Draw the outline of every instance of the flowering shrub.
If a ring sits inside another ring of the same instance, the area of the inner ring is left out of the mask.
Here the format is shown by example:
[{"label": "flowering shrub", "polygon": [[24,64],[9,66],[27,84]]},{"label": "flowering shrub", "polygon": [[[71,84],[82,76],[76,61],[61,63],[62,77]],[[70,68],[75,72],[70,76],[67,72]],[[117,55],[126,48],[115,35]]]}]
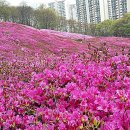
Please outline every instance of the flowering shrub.
[{"label": "flowering shrub", "polygon": [[[18,36],[18,41],[21,40],[18,46],[13,45],[16,41],[8,39],[8,35],[4,33],[1,34],[3,40],[0,40],[0,45],[5,48],[2,52],[2,57],[0,63],[0,129],[5,130],[77,130],[90,130],[94,129],[107,130],[130,130],[130,67],[129,44],[122,44],[118,46],[114,44],[109,45],[107,39],[105,44],[98,42],[104,38],[90,38],[89,37],[86,45],[78,43],[64,37],[62,41],[58,40],[57,47],[65,47],[61,45],[64,41],[69,47],[76,46],[75,48],[79,49],[77,52],[72,50],[70,51],[66,48],[66,53],[57,51],[55,55],[55,48],[50,52],[42,54],[41,47],[36,45],[41,40],[42,44],[46,39],[49,48],[56,45],[51,39],[52,37],[57,39],[56,35],[50,35],[48,30],[48,34],[44,32],[20,25],[8,23],[2,23],[0,25],[6,33],[5,27],[11,31],[15,30],[10,37]],[[22,32],[21,28],[27,30],[27,36],[19,33],[19,31]],[[27,50],[23,53],[19,52],[14,52],[21,47],[24,50]],[[86,52],[80,52],[81,47],[86,47]],[[9,52],[7,45],[13,48],[9,48],[13,53]],[[30,45],[30,47],[25,46],[25,44]],[[42,36],[44,40],[42,42],[41,38]],[[31,38],[33,40],[28,43]],[[130,39],[124,39],[124,41],[129,40]],[[90,46],[90,39],[92,40]],[[25,42],[21,39],[25,39]],[[44,46],[45,49],[48,46]],[[10,56],[10,61],[8,56],[8,55]],[[18,33],[16,30],[17,27]]]}]

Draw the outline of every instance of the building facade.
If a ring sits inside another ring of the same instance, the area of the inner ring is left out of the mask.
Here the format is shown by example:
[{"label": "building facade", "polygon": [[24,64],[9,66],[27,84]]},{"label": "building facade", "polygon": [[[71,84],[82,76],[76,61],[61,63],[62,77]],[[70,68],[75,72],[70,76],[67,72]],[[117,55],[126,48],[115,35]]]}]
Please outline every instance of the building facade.
[{"label": "building facade", "polygon": [[68,19],[74,20],[77,21],[77,11],[76,4],[69,4],[68,7]]},{"label": "building facade", "polygon": [[90,23],[97,23],[101,22],[100,8],[99,0],[88,0],[88,7],[89,11]]},{"label": "building facade", "polygon": [[100,0],[76,0],[77,10],[78,21],[82,23],[97,23],[101,22],[100,7]]},{"label": "building facade", "polygon": [[76,0],[77,12],[78,21],[82,23],[98,23],[108,19],[116,19],[120,18],[126,13],[130,12],[130,0]]},{"label": "building facade", "polygon": [[127,12],[129,12],[130,14],[130,0],[127,0]]},{"label": "building facade", "polygon": [[109,19],[114,19],[112,20],[117,19],[118,19],[122,17],[125,13],[130,12],[130,0],[108,0],[108,9]]},{"label": "building facade", "polygon": [[78,20],[80,23],[84,23],[88,22],[88,18],[87,9],[87,4],[86,6],[87,0],[76,0],[77,12],[77,16]]},{"label": "building facade", "polygon": [[109,19],[108,8],[108,1],[106,0],[99,0],[100,8],[100,13],[101,17],[100,15],[101,19],[101,22],[105,20]]},{"label": "building facade", "polygon": [[59,15],[60,16],[66,18],[66,14],[65,5],[65,0],[59,0],[61,1],[57,1],[49,3],[48,2],[48,7],[54,9]]}]

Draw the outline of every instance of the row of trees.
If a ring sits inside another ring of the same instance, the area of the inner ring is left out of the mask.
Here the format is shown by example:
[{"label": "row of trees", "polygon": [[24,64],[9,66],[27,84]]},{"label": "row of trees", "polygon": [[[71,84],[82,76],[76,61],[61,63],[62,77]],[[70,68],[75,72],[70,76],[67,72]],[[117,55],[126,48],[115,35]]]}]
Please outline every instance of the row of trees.
[{"label": "row of trees", "polygon": [[76,33],[80,33],[89,35],[106,36],[121,36],[130,37],[130,14],[128,14],[124,15],[124,17],[118,20],[107,20],[103,22],[96,24],[88,24],[86,23],[82,24],[73,20],[67,20],[63,17],[60,17],[57,12],[49,8],[47,8],[43,5],[41,5],[36,9],[33,8],[29,6],[24,2],[22,3],[18,6],[9,6],[9,4],[4,0],[0,0],[0,21],[7,21],[14,22],[18,23],[23,24],[37,28],[42,29],[42,28],[47,29],[52,29],[60,31],[67,31]]},{"label": "row of trees", "polygon": [[96,35],[103,36],[113,36],[126,37],[130,37],[130,13],[125,14],[122,18],[115,20],[107,20],[100,23],[96,25]]},{"label": "row of trees", "polygon": [[49,8],[44,7],[44,5],[40,5],[37,9],[35,9],[29,6],[24,2],[23,2],[18,6],[9,6],[9,4],[4,0],[0,0],[0,21],[4,21],[15,22],[17,23],[26,25],[31,26],[37,28],[54,29],[61,30],[65,31],[65,27],[63,27],[65,20],[65,18],[60,17],[55,11]]}]

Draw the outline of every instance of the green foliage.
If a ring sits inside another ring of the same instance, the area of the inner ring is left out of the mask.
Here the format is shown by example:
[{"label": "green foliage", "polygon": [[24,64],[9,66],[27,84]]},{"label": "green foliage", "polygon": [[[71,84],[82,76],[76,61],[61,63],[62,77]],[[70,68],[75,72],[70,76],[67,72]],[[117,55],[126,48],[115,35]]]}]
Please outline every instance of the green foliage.
[{"label": "green foliage", "polygon": [[96,34],[100,36],[112,36],[113,34],[113,28],[112,27],[114,22],[112,21],[114,20],[106,20],[96,25]]},{"label": "green foliage", "polygon": [[125,13],[124,17],[121,18],[115,21],[113,27],[113,32],[114,36],[121,36],[126,37],[130,37],[130,13],[126,14]]},{"label": "green foliage", "polygon": [[60,31],[67,31],[67,21],[65,17],[58,16],[57,19],[57,30]]},{"label": "green foliage", "polygon": [[50,29],[54,29],[56,27],[57,23],[56,20],[57,22],[57,16],[55,11],[49,8],[40,7],[40,8],[35,11],[35,16],[38,22],[39,28],[43,28],[48,29],[49,28]]},{"label": "green foliage", "polygon": [[9,8],[8,3],[4,0],[0,0],[0,20],[3,21],[7,21],[9,18]]},{"label": "green foliage", "polygon": [[24,24],[29,26],[33,25],[30,23],[32,23],[33,13],[33,8],[31,8],[31,7],[26,5],[26,3],[23,3],[19,6],[18,6],[16,10],[17,12],[18,23]]}]

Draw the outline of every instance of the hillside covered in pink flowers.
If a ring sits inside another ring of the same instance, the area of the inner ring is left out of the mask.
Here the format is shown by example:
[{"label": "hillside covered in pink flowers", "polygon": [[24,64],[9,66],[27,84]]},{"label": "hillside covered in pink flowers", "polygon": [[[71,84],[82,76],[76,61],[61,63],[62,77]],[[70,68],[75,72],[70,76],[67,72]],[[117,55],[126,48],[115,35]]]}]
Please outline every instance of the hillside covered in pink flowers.
[{"label": "hillside covered in pink flowers", "polygon": [[129,130],[130,128],[130,38],[108,37],[94,37],[85,35],[49,30],[44,29],[40,30],[30,27],[14,23],[6,22],[1,22],[0,25],[0,130]]},{"label": "hillside covered in pink flowers", "polygon": [[111,50],[108,49],[112,48],[114,50],[112,53],[120,53],[122,49],[122,46],[126,51],[127,54],[127,47],[130,47],[130,39],[128,38],[123,38],[109,37],[103,38],[105,37],[93,37],[85,35],[69,33],[65,32],[60,32],[49,30],[40,30],[36,29],[26,26],[18,24],[12,23],[6,22],[8,23],[3,22],[1,23],[0,24],[0,45],[1,57],[6,57],[6,55],[11,58],[16,55],[19,56],[23,56],[26,52],[26,55],[30,55],[31,56],[36,54],[36,53],[44,55],[47,54],[53,54],[60,55],[64,54],[81,53],[86,53],[91,50],[88,48],[92,48],[92,51],[97,49],[101,49],[105,42],[109,54]]}]

